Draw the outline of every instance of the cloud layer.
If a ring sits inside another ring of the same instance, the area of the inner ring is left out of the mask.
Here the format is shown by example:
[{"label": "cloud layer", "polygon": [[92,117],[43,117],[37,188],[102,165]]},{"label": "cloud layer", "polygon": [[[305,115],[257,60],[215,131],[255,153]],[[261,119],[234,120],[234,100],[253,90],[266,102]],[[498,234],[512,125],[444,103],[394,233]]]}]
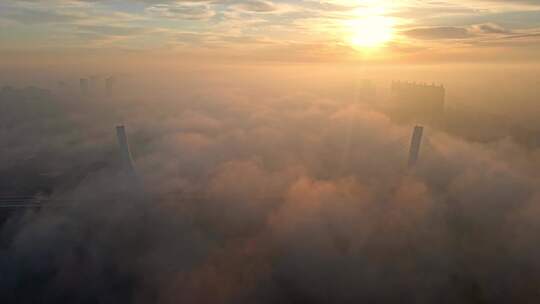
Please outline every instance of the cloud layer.
[{"label": "cloud layer", "polygon": [[[64,207],[53,206],[13,215],[5,221],[2,232],[0,292],[8,303],[68,303],[89,301],[104,303],[286,303],[431,302],[502,303],[538,300],[535,282],[540,278],[537,241],[539,189],[537,172],[524,169],[517,156],[519,149],[509,143],[491,147],[464,142],[429,129],[427,133],[418,167],[412,171],[405,168],[411,128],[394,124],[384,115],[357,101],[340,100],[297,87],[275,93],[262,82],[255,86],[245,83],[191,83],[187,77],[172,95],[159,90],[151,90],[147,98],[83,98],[65,93],[52,95],[39,91],[2,91],[2,105],[12,106],[5,130],[9,147],[1,150],[1,170],[13,176],[59,172],[56,182],[27,181],[7,189],[32,192],[40,191],[57,203],[68,202]],[[136,163],[143,187],[137,188],[125,180],[118,165],[113,126],[120,120],[127,124]]]},{"label": "cloud layer", "polygon": [[[37,52],[52,49],[66,51],[79,49],[96,50],[147,51],[166,50],[170,53],[191,54],[208,54],[205,58],[228,58],[235,55],[248,60],[298,61],[298,57],[319,61],[345,61],[366,59],[361,50],[355,49],[349,43],[350,37],[356,30],[346,25],[371,14],[381,14],[395,21],[396,27],[392,42],[379,52],[383,60],[430,60],[430,53],[442,52],[450,60],[485,57],[486,50],[493,54],[502,50],[513,55],[508,61],[526,61],[537,60],[540,5],[535,1],[463,1],[453,0],[433,2],[411,1],[372,1],[362,2],[342,0],[311,1],[233,1],[72,1],[51,0],[47,1],[19,1],[7,2],[0,5],[0,22],[6,30],[0,33],[1,51],[26,50]],[[111,27],[124,30],[120,34],[116,31],[93,33],[83,30],[87,27]],[[486,23],[504,31],[478,31],[471,35],[470,28],[482,28]],[[314,56],[309,49],[325,49]],[[188,41],[180,39],[184,35],[197,37]],[[250,41],[265,41],[264,45],[245,42]],[[209,44],[206,37],[213,37],[213,42]],[[519,36],[502,35],[511,32]]]}]

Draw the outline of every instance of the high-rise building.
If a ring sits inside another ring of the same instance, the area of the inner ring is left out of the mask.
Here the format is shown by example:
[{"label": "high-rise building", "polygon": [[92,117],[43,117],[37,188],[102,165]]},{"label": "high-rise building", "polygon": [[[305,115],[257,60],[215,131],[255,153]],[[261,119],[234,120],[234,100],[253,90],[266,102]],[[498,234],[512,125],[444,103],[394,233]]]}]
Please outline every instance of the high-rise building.
[{"label": "high-rise building", "polygon": [[414,128],[410,147],[408,164],[410,168],[411,167],[415,166],[418,160],[421,145],[424,128],[421,126],[415,126]]},{"label": "high-rise building", "polygon": [[119,144],[121,160],[122,161],[122,165],[125,171],[135,176],[135,168],[134,168],[128,140],[126,132],[124,125],[118,125],[116,128],[118,144]]}]

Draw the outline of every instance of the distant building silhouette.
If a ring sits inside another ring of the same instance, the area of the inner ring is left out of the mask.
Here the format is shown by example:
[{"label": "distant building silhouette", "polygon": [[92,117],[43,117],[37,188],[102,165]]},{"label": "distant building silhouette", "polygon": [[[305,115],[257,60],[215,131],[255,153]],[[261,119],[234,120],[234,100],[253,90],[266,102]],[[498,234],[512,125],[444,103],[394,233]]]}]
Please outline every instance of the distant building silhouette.
[{"label": "distant building silhouette", "polygon": [[524,122],[501,113],[493,113],[463,105],[458,106],[450,106],[446,107],[443,129],[454,136],[458,136],[470,141],[480,142],[484,143],[502,140],[504,138],[508,138],[512,140],[516,143],[529,148],[540,148],[540,128],[528,125]]},{"label": "distant building silhouette", "polygon": [[111,76],[105,79],[105,91],[107,96],[112,96],[113,94],[113,87],[115,82],[115,78],[112,76]]},{"label": "distant building silhouette", "polygon": [[440,119],[444,113],[445,95],[445,86],[432,84],[433,85],[404,82],[392,82],[391,89],[392,98],[395,103],[395,109],[399,111],[401,115],[406,118],[424,121],[428,120],[430,121]]},{"label": "distant building silhouette", "polygon": [[11,86],[3,86],[1,90],[0,91],[0,102],[6,101],[10,99],[14,96],[15,89]]},{"label": "distant building silhouette", "polygon": [[87,96],[89,93],[88,79],[86,78],[81,78],[80,81],[80,91],[82,95]]},{"label": "distant building silhouette", "polygon": [[98,76],[90,76],[89,79],[89,86],[88,84],[89,90],[89,94],[94,95],[92,96],[96,95],[96,94],[98,90],[98,82],[100,77]]},{"label": "distant building silhouette", "polygon": [[370,102],[374,102],[373,98],[377,97],[376,96],[376,87],[374,83],[371,80],[367,79],[363,79],[360,83],[358,89],[359,98],[360,100],[364,100]]},{"label": "distant building silhouette", "polygon": [[[46,101],[50,102],[52,97],[52,92],[48,90],[35,87],[31,86],[23,88],[17,88],[9,86],[4,86],[0,91],[0,102],[11,102],[15,104],[20,106],[22,103],[31,102],[33,103]],[[36,107],[33,107],[34,110]],[[9,111],[6,112],[9,113]]]},{"label": "distant building silhouette", "polygon": [[414,123],[425,125],[441,130],[469,141],[485,143],[497,141],[507,138],[524,147],[540,149],[540,127],[528,125],[522,121],[500,113],[494,113],[486,110],[482,110],[465,104],[446,103],[446,94],[444,86],[395,81],[391,85],[391,103],[382,109],[394,122],[407,124]]}]

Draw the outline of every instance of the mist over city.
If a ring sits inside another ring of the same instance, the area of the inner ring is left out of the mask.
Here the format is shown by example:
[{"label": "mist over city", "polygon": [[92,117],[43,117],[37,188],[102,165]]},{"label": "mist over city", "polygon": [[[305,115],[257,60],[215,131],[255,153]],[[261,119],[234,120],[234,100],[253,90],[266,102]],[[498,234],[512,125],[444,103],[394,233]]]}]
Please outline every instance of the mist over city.
[{"label": "mist over city", "polygon": [[0,2],[0,303],[317,303],[535,303],[540,301],[540,77],[540,1],[453,0],[433,1],[320,0],[178,1],[77,0],[7,1]]}]

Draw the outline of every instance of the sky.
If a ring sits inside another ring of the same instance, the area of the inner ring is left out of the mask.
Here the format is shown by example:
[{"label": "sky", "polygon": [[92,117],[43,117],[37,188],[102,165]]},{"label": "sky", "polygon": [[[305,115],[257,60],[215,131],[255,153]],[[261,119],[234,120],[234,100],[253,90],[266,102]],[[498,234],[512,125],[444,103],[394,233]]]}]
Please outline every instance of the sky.
[{"label": "sky", "polygon": [[156,0],[5,0],[0,3],[0,46],[1,62],[27,61],[32,59],[85,58],[93,56],[108,57],[136,56],[147,59],[168,58],[179,61],[258,62],[400,62],[406,63],[491,62],[520,63],[537,61],[540,56],[540,0],[444,0],[436,1],[394,0],[251,0],[247,1],[229,0],[196,0],[192,1]]}]

